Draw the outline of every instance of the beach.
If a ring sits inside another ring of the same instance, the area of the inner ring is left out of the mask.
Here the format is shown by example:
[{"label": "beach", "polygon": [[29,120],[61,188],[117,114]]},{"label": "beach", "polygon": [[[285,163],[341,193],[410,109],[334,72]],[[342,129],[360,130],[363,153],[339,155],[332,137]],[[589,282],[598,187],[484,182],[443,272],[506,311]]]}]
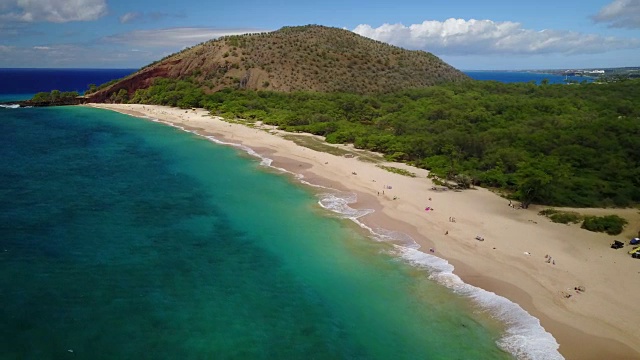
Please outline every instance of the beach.
[{"label": "beach", "polygon": [[[581,213],[596,214],[615,213],[629,220],[625,233],[615,236],[583,230],[577,225],[555,224],[537,213],[545,207],[531,206],[528,210],[509,206],[509,201],[483,188],[462,191],[442,190],[427,178],[428,171],[403,164],[384,162],[366,162],[359,159],[364,153],[345,145],[333,146],[354,156],[335,155],[298,145],[284,135],[318,139],[310,135],[284,133],[267,127],[259,128],[224,121],[201,109],[188,110],[149,105],[93,104],[89,106],[117,111],[139,117],[154,119],[212,136],[219,141],[244,145],[273,160],[271,166],[301,175],[306,182],[357,194],[357,202],[349,206],[358,209],[374,209],[372,213],[359,219],[365,226],[396,231],[409,235],[419,246],[419,250],[445,259],[455,268],[454,273],[466,283],[493,292],[514,302],[539,320],[542,326],[555,337],[560,346],[559,351],[566,359],[640,359],[640,336],[636,331],[640,317],[635,306],[640,299],[640,262],[626,253],[631,247],[615,250],[608,248],[614,239],[627,241],[639,230],[640,216],[637,209],[578,209]],[[388,166],[416,173],[416,178],[390,172],[376,165]],[[580,285],[585,291],[575,291]]]}]

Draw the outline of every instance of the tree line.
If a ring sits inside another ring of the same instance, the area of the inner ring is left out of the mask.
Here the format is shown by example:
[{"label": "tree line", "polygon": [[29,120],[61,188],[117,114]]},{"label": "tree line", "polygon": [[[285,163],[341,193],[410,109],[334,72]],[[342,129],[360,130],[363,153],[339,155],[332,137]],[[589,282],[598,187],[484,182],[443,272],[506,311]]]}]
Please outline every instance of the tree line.
[{"label": "tree line", "polygon": [[591,207],[627,206],[640,202],[640,79],[606,84],[538,85],[531,83],[506,84],[492,81],[467,81],[381,94],[363,95],[344,93],[297,92],[291,93],[229,89],[209,94],[194,80],[157,79],[151,87],[139,90],[129,98],[126,94],[114,94],[112,101],[166,105],[184,108],[203,107],[226,118],[240,118],[275,125],[287,131],[300,131],[325,136],[329,143],[352,143],[355,147],[384,153],[388,160],[401,161],[430,170],[433,175],[464,187],[477,185],[500,189],[527,206],[531,203],[561,206]]},{"label": "tree line", "polygon": [[74,99],[79,96],[79,93],[75,91],[66,92],[62,92],[59,90],[53,90],[49,92],[42,92],[36,93],[32,99],[30,99],[34,102],[49,103],[54,103],[71,99]]}]

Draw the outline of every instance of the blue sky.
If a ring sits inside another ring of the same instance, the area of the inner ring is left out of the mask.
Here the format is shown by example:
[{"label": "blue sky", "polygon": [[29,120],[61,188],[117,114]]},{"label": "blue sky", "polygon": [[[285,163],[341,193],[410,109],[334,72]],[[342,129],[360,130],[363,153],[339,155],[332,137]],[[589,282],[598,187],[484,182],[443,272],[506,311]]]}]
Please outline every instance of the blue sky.
[{"label": "blue sky", "polygon": [[317,24],[344,28],[365,36],[406,48],[429,51],[462,70],[581,68],[640,66],[640,0],[513,0],[509,1],[429,0],[406,1],[354,0],[297,1],[285,0],[268,1],[142,0],[0,0],[0,67],[137,68],[184,48],[222,35],[275,30],[283,26]]}]

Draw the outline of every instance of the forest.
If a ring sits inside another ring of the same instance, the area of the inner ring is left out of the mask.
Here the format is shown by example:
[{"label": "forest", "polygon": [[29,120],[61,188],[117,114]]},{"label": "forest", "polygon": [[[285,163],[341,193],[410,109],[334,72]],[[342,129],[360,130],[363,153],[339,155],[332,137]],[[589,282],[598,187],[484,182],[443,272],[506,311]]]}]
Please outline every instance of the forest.
[{"label": "forest", "polygon": [[183,80],[157,79],[151,87],[137,90],[130,98],[126,92],[112,93],[111,101],[176,106],[184,108],[203,107],[215,114],[229,119],[238,118],[276,125],[287,131],[306,132],[324,136],[329,143],[353,143],[355,147],[383,153],[387,159],[405,162],[430,170],[433,175],[462,187],[480,186],[497,189],[511,198],[522,201],[525,207],[532,203],[559,206],[588,207],[624,207],[640,203],[640,79],[601,84],[551,84],[517,83],[507,84],[491,81],[467,81],[387,93],[360,95],[346,93],[282,92],[228,89],[207,94],[197,81],[188,78]]}]

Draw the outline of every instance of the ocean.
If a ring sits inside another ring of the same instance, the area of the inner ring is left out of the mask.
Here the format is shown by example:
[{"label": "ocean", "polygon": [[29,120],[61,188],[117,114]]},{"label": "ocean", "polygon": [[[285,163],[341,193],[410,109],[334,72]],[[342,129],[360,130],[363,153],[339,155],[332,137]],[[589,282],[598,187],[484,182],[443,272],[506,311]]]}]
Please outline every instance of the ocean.
[{"label": "ocean", "polygon": [[[537,320],[506,299],[462,283],[445,260],[388,242],[361,227],[357,219],[368,212],[348,208],[354,195],[306,185],[303,179],[270,166],[270,160],[248,149],[155,122],[108,111],[82,107],[0,108],[0,303],[0,359],[44,359],[70,357],[89,359],[137,358],[142,359],[301,359],[560,359],[554,339],[541,328]],[[25,96],[2,81],[4,99]]]},{"label": "ocean", "polygon": [[99,85],[110,81],[124,77],[136,71],[138,69],[22,69],[0,68],[0,95],[21,94],[34,94],[38,92],[48,92],[55,89],[62,91],[75,91],[82,93],[88,89],[89,84]]},{"label": "ocean", "polygon": [[521,71],[476,71],[471,70],[463,72],[474,80],[487,81],[496,81],[506,83],[531,82],[534,81],[537,85],[541,84],[543,80],[547,80],[549,84],[564,84],[568,81],[572,81],[580,83],[584,81],[588,82],[592,82],[595,78],[580,76],[566,76],[533,72]]}]

